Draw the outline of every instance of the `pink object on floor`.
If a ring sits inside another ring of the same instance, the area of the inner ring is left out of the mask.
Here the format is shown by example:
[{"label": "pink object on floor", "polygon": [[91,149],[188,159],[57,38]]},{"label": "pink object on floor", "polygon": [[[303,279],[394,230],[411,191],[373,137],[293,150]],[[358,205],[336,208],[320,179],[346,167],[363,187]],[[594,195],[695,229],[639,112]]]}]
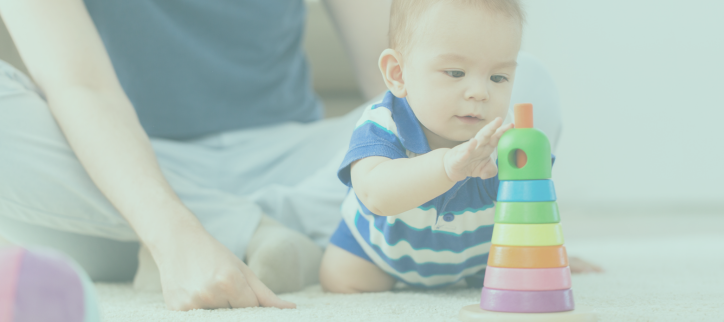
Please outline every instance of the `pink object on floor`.
[{"label": "pink object on floor", "polygon": [[569,267],[551,268],[505,268],[488,266],[485,271],[484,286],[492,289],[507,290],[530,291],[564,290],[571,288],[571,275]]},{"label": "pink object on floor", "polygon": [[17,285],[17,279],[24,251],[24,250],[18,247],[12,247],[1,250],[0,253],[0,285],[3,285],[0,288],[0,322],[11,322],[14,315],[14,303]]},{"label": "pink object on floor", "polygon": [[30,249],[14,246],[0,249],[0,322],[18,322],[41,321],[66,322],[99,322],[100,318],[94,287],[87,275],[72,259],[56,251],[48,249]]}]

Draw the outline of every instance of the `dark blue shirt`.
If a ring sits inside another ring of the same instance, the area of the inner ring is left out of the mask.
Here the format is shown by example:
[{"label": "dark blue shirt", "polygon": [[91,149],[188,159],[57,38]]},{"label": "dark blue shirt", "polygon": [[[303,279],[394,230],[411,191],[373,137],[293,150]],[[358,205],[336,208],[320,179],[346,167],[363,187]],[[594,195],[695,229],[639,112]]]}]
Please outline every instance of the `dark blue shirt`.
[{"label": "dark blue shirt", "polygon": [[306,11],[303,0],[85,0],[87,8],[100,34],[122,86],[135,108],[144,128],[150,136],[177,139],[187,139],[219,132],[268,125],[288,121],[309,122],[322,117],[321,107],[312,89],[309,71],[302,45],[302,37]]}]

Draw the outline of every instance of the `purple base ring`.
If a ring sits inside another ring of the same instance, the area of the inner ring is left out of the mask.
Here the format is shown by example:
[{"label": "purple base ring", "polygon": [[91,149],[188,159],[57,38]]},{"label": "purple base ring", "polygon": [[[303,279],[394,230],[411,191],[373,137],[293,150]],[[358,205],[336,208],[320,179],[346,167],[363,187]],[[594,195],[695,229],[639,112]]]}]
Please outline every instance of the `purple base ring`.
[{"label": "purple base ring", "polygon": [[571,311],[574,307],[572,289],[547,291],[520,291],[492,289],[483,286],[481,297],[480,308],[484,310],[492,311],[518,313],[541,313]]}]

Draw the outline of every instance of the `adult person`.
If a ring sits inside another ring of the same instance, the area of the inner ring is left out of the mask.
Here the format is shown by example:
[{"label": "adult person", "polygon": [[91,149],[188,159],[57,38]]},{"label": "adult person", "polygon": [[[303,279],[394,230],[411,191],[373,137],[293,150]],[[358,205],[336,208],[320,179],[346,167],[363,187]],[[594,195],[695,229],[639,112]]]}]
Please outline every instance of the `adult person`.
[{"label": "adult person", "polygon": [[[334,174],[356,119],[354,114],[338,119],[321,121],[321,106],[312,91],[301,42],[304,19],[303,0],[194,1],[48,0],[0,0],[0,12],[33,80],[3,62],[0,67],[0,234],[15,243],[55,247],[76,258],[95,280],[115,280],[133,273],[139,241],[147,246],[161,273],[165,302],[170,309],[264,306],[295,307],[272,293],[243,261],[264,213],[324,245],[339,220],[338,207],[346,191]],[[389,10],[389,0],[349,1],[327,0],[326,4],[349,50],[362,90],[369,99],[385,90],[376,66],[379,53],[387,46],[386,33]],[[559,125],[555,92],[544,92],[539,100],[544,102],[556,136]],[[550,81],[531,61],[528,68],[550,85]]]}]

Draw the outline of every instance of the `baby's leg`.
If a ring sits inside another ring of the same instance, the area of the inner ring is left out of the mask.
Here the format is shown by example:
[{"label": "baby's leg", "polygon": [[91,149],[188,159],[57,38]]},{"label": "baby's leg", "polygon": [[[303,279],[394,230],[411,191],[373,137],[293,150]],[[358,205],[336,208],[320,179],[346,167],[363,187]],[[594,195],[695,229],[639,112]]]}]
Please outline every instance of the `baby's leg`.
[{"label": "baby's leg", "polygon": [[373,263],[332,244],[330,244],[327,248],[324,254],[320,271],[320,280],[323,290],[334,293],[350,293],[373,292],[379,292],[391,290],[396,282],[394,278],[382,270]]}]

